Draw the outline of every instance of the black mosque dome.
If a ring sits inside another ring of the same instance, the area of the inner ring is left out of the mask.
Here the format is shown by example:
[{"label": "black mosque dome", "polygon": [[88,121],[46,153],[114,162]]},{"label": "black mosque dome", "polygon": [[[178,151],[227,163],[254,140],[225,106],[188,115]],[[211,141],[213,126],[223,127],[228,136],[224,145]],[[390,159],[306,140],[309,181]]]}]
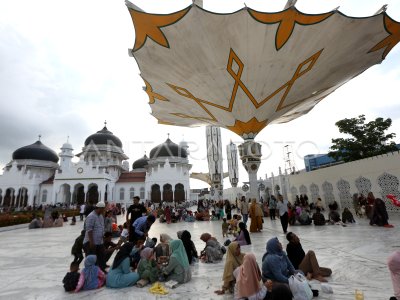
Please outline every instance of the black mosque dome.
[{"label": "black mosque dome", "polygon": [[132,165],[132,169],[142,169],[147,165],[148,165],[149,158],[145,155],[144,154],[143,158],[141,158],[135,161]]},{"label": "black mosque dome", "polygon": [[40,140],[38,140],[38,141],[30,145],[25,146],[18,149],[13,152],[12,157],[13,160],[28,160],[26,159],[35,160],[50,161],[56,163],[57,163],[59,159],[55,151],[42,144]]},{"label": "black mosque dome", "polygon": [[101,130],[89,136],[85,141],[85,146],[87,146],[92,142],[97,145],[106,145],[113,144],[118,147],[122,148],[122,143],[118,137],[108,130],[106,126],[103,126],[105,127]]},{"label": "black mosque dome", "polygon": [[165,142],[157,146],[150,151],[150,158],[152,159],[160,157],[178,157],[187,158],[187,153],[185,149],[181,147],[174,143],[168,138]]}]

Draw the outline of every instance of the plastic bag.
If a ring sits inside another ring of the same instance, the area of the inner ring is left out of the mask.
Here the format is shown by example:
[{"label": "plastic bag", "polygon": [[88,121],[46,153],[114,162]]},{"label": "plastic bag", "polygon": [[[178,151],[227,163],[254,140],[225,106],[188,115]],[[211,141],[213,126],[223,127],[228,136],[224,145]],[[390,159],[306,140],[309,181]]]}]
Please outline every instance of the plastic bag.
[{"label": "plastic bag", "polygon": [[295,274],[290,277],[289,278],[289,286],[291,291],[293,295],[293,300],[311,300],[313,297],[313,293],[311,289],[305,276],[300,273]]}]

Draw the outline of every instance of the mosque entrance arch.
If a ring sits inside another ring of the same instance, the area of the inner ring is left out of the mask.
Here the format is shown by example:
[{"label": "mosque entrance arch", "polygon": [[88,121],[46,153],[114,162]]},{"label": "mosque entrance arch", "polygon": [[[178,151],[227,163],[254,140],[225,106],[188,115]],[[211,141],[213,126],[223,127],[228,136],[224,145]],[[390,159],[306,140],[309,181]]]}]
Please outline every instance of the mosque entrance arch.
[{"label": "mosque entrance arch", "polygon": [[173,196],[172,185],[170,184],[165,184],[163,187],[163,201],[168,202],[173,202]]},{"label": "mosque entrance arch", "polygon": [[93,183],[89,185],[87,195],[87,202],[90,204],[96,204],[99,200],[99,198],[98,185]]},{"label": "mosque entrance arch", "polygon": [[[60,189],[61,197],[59,197],[61,203],[64,203],[68,205],[73,204],[75,204],[73,201],[76,199],[71,199],[71,189],[70,185],[65,183],[66,184],[61,185]],[[72,200],[72,203],[71,202]]]},{"label": "mosque entrance arch", "polygon": [[83,204],[87,201],[85,201],[84,185],[79,183],[74,186],[74,191],[72,196],[73,202],[79,205]]},{"label": "mosque entrance arch", "polygon": [[185,201],[185,192],[183,184],[179,183],[175,185],[174,198],[175,202],[180,203],[184,201]]},{"label": "mosque entrance arch", "polygon": [[151,186],[151,201],[154,203],[160,203],[161,201],[161,195],[160,186],[157,184],[155,184]]},{"label": "mosque entrance arch", "polygon": [[14,204],[15,195],[15,190],[12,188],[8,188],[5,193],[3,206],[8,207],[13,206]]}]

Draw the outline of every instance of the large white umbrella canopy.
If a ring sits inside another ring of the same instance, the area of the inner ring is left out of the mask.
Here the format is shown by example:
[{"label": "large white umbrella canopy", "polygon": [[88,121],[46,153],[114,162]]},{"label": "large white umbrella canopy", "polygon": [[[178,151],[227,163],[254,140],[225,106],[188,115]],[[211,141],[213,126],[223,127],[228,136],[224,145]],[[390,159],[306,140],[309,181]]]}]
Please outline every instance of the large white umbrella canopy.
[{"label": "large white umbrella canopy", "polygon": [[153,115],[162,124],[185,126],[216,125],[229,129],[245,139],[253,139],[267,124],[287,122],[307,113],[318,103],[339,87],[372,66],[381,62],[400,39],[400,24],[392,19],[384,12],[364,18],[349,17],[336,10],[319,14],[308,14],[299,11],[293,6],[283,11],[272,13],[256,11],[246,7],[236,12],[227,14],[214,13],[193,5],[172,14],[155,14],[143,12],[128,4],[128,8],[135,28],[135,43],[131,53],[137,61],[145,85]]}]

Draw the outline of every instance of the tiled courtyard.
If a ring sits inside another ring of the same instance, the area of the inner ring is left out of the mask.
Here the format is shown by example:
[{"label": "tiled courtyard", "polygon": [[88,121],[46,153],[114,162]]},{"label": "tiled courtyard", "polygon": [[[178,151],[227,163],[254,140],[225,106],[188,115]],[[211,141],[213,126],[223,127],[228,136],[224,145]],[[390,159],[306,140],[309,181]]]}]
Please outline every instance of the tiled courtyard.
[{"label": "tiled courtyard", "polygon": [[[216,296],[213,291],[220,288],[224,261],[214,265],[199,263],[192,266],[193,277],[191,281],[174,289],[166,296],[155,296],[149,293],[147,288],[140,289],[136,287],[115,290],[104,288],[98,290],[73,294],[65,293],[61,282],[72,260],[70,253],[71,246],[81,230],[83,223],[78,221],[76,227],[65,223],[64,227],[32,230],[26,228],[0,232],[1,243],[0,252],[0,299],[149,299],[232,299],[232,295]],[[366,219],[358,219],[356,224],[345,227],[334,225],[320,227],[310,226],[293,226],[288,229],[299,235],[305,250],[314,249],[321,265],[333,268],[333,276],[329,278],[329,283],[333,289],[333,294],[320,293],[319,299],[354,300],[354,289],[362,289],[366,300],[384,300],[393,295],[392,287],[386,261],[389,254],[400,247],[400,215],[391,215],[390,221],[395,227],[391,229],[369,226]],[[220,221],[170,224],[161,224],[157,221],[150,230],[151,236],[159,237],[159,233],[166,233],[175,238],[178,230],[186,229],[190,231],[198,251],[202,250],[205,244],[198,238],[202,232],[210,232],[222,242],[221,225]],[[260,233],[251,234],[253,245],[242,247],[242,252],[254,252],[260,265],[266,242],[271,237],[278,236],[285,248],[286,242],[279,220],[271,221],[265,217],[264,230]],[[319,286],[317,281],[315,287]]]}]

